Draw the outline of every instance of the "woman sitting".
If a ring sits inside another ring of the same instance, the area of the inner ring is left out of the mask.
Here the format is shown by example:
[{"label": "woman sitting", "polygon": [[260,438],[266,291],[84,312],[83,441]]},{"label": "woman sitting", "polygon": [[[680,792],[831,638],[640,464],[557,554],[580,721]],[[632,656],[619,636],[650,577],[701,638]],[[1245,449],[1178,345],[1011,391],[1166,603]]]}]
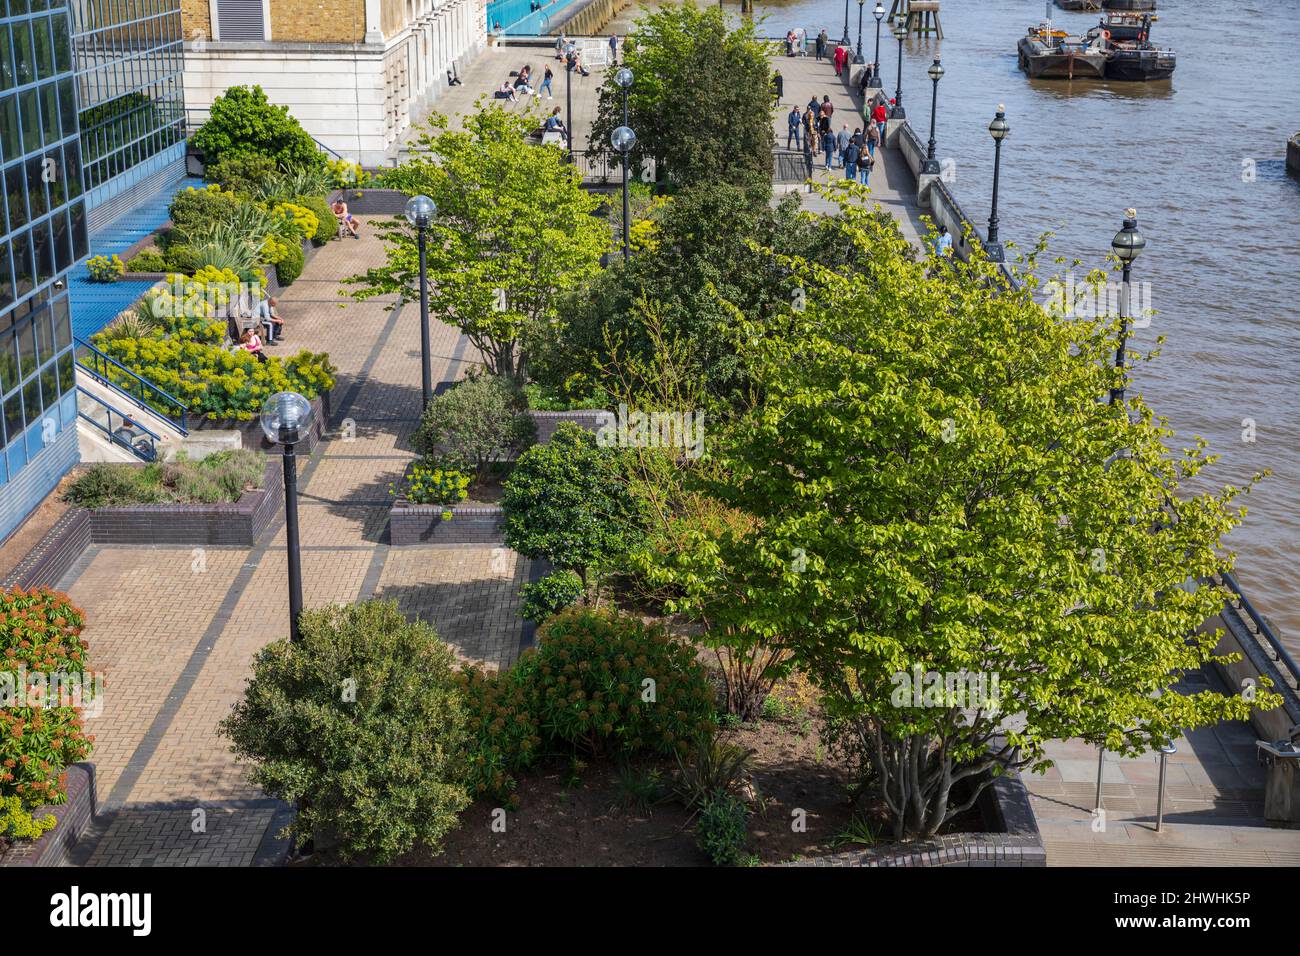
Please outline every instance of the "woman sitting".
[{"label": "woman sitting", "polygon": [[244,349],[253,354],[256,359],[262,363],[266,362],[267,358],[263,351],[262,343],[260,338],[252,328],[245,330],[241,338],[241,344]]}]

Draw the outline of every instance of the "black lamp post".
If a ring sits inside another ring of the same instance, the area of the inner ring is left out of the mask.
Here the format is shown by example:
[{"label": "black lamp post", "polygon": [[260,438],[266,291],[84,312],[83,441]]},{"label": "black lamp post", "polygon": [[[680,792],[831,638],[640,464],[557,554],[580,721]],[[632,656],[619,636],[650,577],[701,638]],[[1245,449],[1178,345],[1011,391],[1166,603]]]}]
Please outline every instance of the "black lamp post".
[{"label": "black lamp post", "polygon": [[571,165],[573,161],[573,136],[572,113],[572,95],[571,90],[572,76],[574,69],[574,52],[570,49],[566,54],[566,128],[568,143],[568,158]]},{"label": "black lamp post", "polygon": [[901,79],[903,56],[903,45],[907,35],[907,29],[904,23],[900,21],[895,23],[891,29],[898,42],[898,67],[895,99],[895,104],[891,114],[891,118],[900,119],[905,118],[906,114],[903,107],[901,95]]},{"label": "black lamp post", "polygon": [[851,41],[849,34],[849,0],[845,0],[845,13],[843,35],[839,43],[846,47],[850,45]]},{"label": "black lamp post", "polygon": [[620,87],[622,92],[623,126],[627,127],[629,122],[628,105],[628,96],[630,88],[633,84],[634,80],[633,72],[629,68],[623,67],[618,70],[615,75],[615,82]]},{"label": "black lamp post", "polygon": [[927,149],[927,154],[921,173],[930,174],[937,174],[941,171],[936,156],[936,141],[935,137],[937,100],[937,89],[944,72],[940,58],[936,57],[927,72],[933,82],[931,115],[930,120],[930,134]]},{"label": "black lamp post", "polygon": [[1000,163],[1000,151],[1002,142],[1009,133],[1009,125],[1005,118],[1005,107],[1000,103],[995,117],[989,126],[989,131],[995,142],[995,161],[993,175],[993,183],[991,213],[988,225],[988,240],[985,245],[985,250],[990,261],[999,262],[1004,261],[1004,251],[998,239],[998,220],[997,209]]},{"label": "black lamp post", "polygon": [[630,257],[629,189],[628,185],[629,171],[629,152],[634,147],[636,140],[635,132],[625,125],[617,128],[611,133],[611,144],[621,155],[622,179],[623,219],[622,225],[623,239],[623,256],[626,263]]},{"label": "black lamp post", "polygon": [[880,78],[880,29],[882,20],[885,15],[885,10],[879,1],[872,12],[876,22],[875,56],[872,67],[872,74],[868,85],[877,88],[881,88],[883,84]]},{"label": "black lamp post", "polygon": [[422,379],[422,410],[427,407],[433,396],[431,373],[431,353],[429,324],[426,233],[438,211],[435,204],[428,196],[419,195],[409,198],[405,207],[405,217],[416,228],[419,264],[421,357]]},{"label": "black lamp post", "polygon": [[1110,405],[1122,404],[1124,400],[1125,384],[1124,361],[1128,331],[1130,295],[1130,272],[1132,264],[1145,246],[1146,240],[1137,229],[1136,210],[1130,207],[1126,212],[1122,227],[1112,240],[1112,248],[1122,264],[1122,284],[1120,304],[1121,330],[1115,356],[1115,367],[1120,375],[1120,384],[1111,390]]},{"label": "black lamp post", "polygon": [[301,395],[293,392],[281,392],[271,396],[264,402],[260,416],[261,427],[269,440],[282,445],[289,592],[290,634],[291,644],[300,641],[299,620],[303,605],[296,483],[297,473],[295,446],[306,429],[310,427],[312,411],[309,401]]},{"label": "black lamp post", "polygon": [[865,62],[861,49],[862,37],[863,9],[865,4],[865,0],[857,0],[859,8],[859,19],[858,26],[856,50],[853,62],[855,64],[861,64]]}]

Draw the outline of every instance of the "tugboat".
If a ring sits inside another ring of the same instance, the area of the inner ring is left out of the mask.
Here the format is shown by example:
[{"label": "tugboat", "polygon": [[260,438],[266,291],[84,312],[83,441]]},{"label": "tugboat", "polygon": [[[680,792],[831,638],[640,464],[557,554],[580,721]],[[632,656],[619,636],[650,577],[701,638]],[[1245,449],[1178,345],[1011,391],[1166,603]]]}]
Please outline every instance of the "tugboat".
[{"label": "tugboat", "polygon": [[1102,9],[1102,0],[1054,0],[1057,6],[1066,11],[1098,11]]},{"label": "tugboat", "polygon": [[1052,21],[1048,20],[1036,27],[1031,27],[1018,43],[1019,66],[1030,78],[1104,78],[1107,61],[1107,42],[1099,29],[1084,36],[1069,35],[1066,31],[1053,29]]},{"label": "tugboat", "polygon": [[1149,14],[1123,13],[1110,13],[1092,33],[1099,32],[1107,42],[1108,56],[1105,69],[1105,78],[1123,81],[1151,81],[1169,79],[1176,67],[1176,55],[1174,51],[1155,47],[1150,41],[1151,27],[1157,18]]}]

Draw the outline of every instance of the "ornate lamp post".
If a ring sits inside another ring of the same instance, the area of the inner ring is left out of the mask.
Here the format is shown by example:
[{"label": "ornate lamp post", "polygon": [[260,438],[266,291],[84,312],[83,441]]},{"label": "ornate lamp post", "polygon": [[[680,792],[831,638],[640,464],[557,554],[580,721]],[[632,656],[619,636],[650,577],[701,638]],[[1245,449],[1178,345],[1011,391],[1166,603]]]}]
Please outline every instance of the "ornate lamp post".
[{"label": "ornate lamp post", "polygon": [[843,35],[839,42],[844,46],[849,46],[851,42],[849,34],[849,0],[845,0],[845,13]]},{"label": "ornate lamp post", "polygon": [[1124,360],[1128,331],[1130,295],[1130,274],[1132,264],[1146,245],[1146,241],[1137,228],[1136,210],[1130,207],[1126,212],[1122,227],[1112,240],[1112,248],[1122,264],[1122,286],[1120,302],[1121,330],[1115,356],[1115,367],[1120,373],[1120,384],[1111,390],[1110,405],[1122,404],[1124,400],[1125,384]]},{"label": "ornate lamp post", "polygon": [[856,49],[853,64],[861,64],[865,62],[862,52],[862,34],[863,10],[866,0],[856,0],[859,7],[859,17]]},{"label": "ornate lamp post", "polygon": [[995,142],[995,161],[993,175],[993,183],[991,213],[988,225],[988,240],[985,245],[985,250],[990,261],[999,262],[1004,261],[1004,251],[998,239],[998,222],[997,207],[1000,165],[1000,152],[1002,141],[1009,135],[1010,128],[1005,118],[1005,106],[999,103],[995,117],[989,126],[989,132]]},{"label": "ornate lamp post", "polygon": [[621,155],[622,175],[623,225],[623,256],[626,263],[630,257],[629,189],[628,185],[629,171],[629,152],[634,147],[636,140],[635,132],[627,126],[620,126],[611,133],[611,144]]},{"label": "ornate lamp post", "polygon": [[906,114],[903,107],[901,95],[901,79],[903,56],[903,47],[907,34],[907,27],[901,20],[893,24],[892,31],[898,42],[898,63],[895,104],[891,114],[891,118],[900,119],[905,118]]},{"label": "ornate lamp post", "polygon": [[404,209],[406,219],[416,228],[419,263],[421,357],[422,381],[422,412],[432,399],[431,361],[428,300],[428,290],[426,244],[426,232],[437,213],[436,204],[428,196],[418,195],[408,199]]},{"label": "ornate lamp post", "polygon": [[936,57],[927,72],[933,82],[931,115],[930,120],[930,134],[927,149],[927,155],[921,172],[928,174],[937,174],[941,171],[935,155],[936,147],[935,131],[936,127],[937,89],[944,72],[940,58]]},{"label": "ornate lamp post", "polygon": [[880,27],[886,11],[881,3],[877,2],[873,12],[876,23],[875,55],[872,68],[872,75],[869,81],[869,86],[876,88],[881,88],[883,84],[880,78]]},{"label": "ornate lamp post", "polygon": [[271,396],[264,402],[260,415],[261,427],[269,440],[282,445],[285,514],[289,588],[290,638],[291,644],[299,641],[299,620],[303,607],[296,484],[297,476],[295,446],[311,423],[312,411],[309,401],[302,395],[292,392],[281,392]]}]

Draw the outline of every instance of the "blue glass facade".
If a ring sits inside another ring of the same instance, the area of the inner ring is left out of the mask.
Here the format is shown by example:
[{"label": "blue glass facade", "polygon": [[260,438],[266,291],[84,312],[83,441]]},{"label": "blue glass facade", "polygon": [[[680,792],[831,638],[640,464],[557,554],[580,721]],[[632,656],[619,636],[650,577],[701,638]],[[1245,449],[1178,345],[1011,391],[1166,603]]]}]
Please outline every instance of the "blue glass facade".
[{"label": "blue glass facade", "polygon": [[[0,430],[3,440],[0,475],[6,497],[0,512],[0,538],[25,517],[24,501],[39,492],[37,502],[64,472],[71,442],[75,461],[76,402],[66,273],[87,253],[88,238],[69,13],[62,0],[0,0],[0,180],[4,184],[0,216]],[[11,500],[9,487],[33,463],[40,478],[31,489],[24,483],[18,500]]]}]

